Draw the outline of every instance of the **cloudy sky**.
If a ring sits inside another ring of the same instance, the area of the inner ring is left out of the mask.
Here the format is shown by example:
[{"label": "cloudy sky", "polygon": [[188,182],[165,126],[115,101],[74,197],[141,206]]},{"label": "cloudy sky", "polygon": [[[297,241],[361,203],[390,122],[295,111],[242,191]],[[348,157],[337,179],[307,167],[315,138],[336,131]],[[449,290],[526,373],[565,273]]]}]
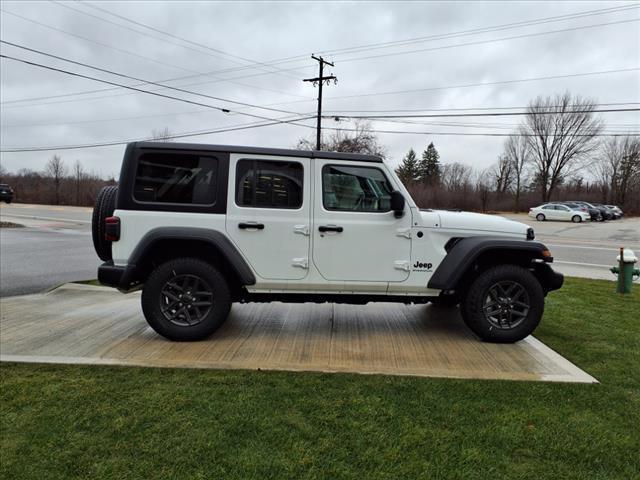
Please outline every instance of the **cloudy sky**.
[{"label": "cloudy sky", "polygon": [[[631,2],[159,2],[3,1],[1,5],[1,40],[1,53],[6,56],[176,98],[165,98],[2,58],[1,63],[1,164],[11,172],[21,168],[40,169],[55,152],[70,164],[79,159],[87,168],[105,176],[118,173],[124,145],[22,152],[8,150],[114,143],[144,139],[166,128],[174,134],[214,131],[291,120],[295,122],[189,137],[181,141],[293,148],[300,137],[314,138],[314,119],[298,120],[315,114],[317,89],[301,80],[318,74],[311,53],[322,54],[336,66],[327,70],[340,80],[325,88],[324,113],[337,116],[421,113],[425,114],[517,111],[536,96],[568,92],[596,99],[605,108],[635,108],[640,106],[640,4]],[[388,152],[388,162],[395,165],[410,147],[420,151],[433,140],[444,162],[461,161],[483,168],[494,163],[505,138],[485,134],[508,133],[519,121],[518,116],[389,119],[371,122]],[[604,113],[608,134],[640,130],[639,112]],[[353,128],[353,119],[324,120],[327,128]],[[102,69],[98,70],[18,47],[27,48]],[[157,82],[183,90],[166,89]]]}]

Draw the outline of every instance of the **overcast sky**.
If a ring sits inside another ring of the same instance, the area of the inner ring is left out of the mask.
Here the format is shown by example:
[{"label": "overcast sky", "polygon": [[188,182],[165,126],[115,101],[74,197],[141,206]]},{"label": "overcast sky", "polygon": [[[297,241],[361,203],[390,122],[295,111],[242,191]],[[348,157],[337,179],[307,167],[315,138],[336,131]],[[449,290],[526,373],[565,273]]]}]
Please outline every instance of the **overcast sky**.
[{"label": "overcast sky", "polygon": [[[325,87],[324,112],[343,116],[348,112],[523,107],[534,97],[568,91],[606,103],[640,103],[640,9],[632,2],[184,2],[2,2],[0,33],[4,41],[148,81],[160,82],[221,100],[144,85],[137,86],[204,105],[196,105],[127,90],[2,58],[1,63],[1,149],[78,145],[143,139],[166,127],[174,134],[201,131],[315,114],[317,89],[301,79],[317,75],[317,64],[308,56],[320,53],[336,64],[325,72],[337,75],[339,83]],[[409,119],[411,123],[373,121],[373,129],[418,132],[422,134],[379,133],[380,142],[387,148],[389,164],[396,165],[410,147],[420,151],[434,141],[443,162],[466,162],[483,169],[495,162],[505,138],[484,136],[449,136],[441,133],[508,133],[520,119],[516,117]],[[21,168],[41,169],[55,152],[69,164],[79,159],[85,167],[105,176],[119,172],[124,145],[105,147],[1,154],[2,166],[12,172]],[[300,137],[313,138],[315,121],[311,120],[187,138],[181,141],[292,148]],[[125,85],[140,83],[3,44],[2,54]],[[639,112],[603,114],[610,132],[640,131]],[[322,126],[352,128],[352,120],[326,120]],[[229,100],[276,110],[237,105]],[[608,108],[628,108],[640,105],[621,105]],[[227,114],[208,106],[229,109]],[[501,26],[490,31],[468,32]],[[550,19],[529,25],[522,23]]]}]

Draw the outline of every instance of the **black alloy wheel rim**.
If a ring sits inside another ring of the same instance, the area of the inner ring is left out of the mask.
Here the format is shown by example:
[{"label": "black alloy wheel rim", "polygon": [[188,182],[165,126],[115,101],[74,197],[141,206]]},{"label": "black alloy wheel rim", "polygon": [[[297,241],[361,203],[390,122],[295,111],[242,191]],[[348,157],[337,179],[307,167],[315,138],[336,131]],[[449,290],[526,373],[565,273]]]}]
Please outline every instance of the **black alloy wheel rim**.
[{"label": "black alloy wheel rim", "polygon": [[213,291],[207,282],[197,275],[189,274],[184,274],[176,275],[174,272],[174,276],[167,281],[161,290],[160,299],[160,305],[162,313],[167,320],[175,325],[183,327],[188,327],[196,325],[202,322],[210,312],[213,307]]},{"label": "black alloy wheel rim", "polygon": [[487,294],[483,303],[483,312],[488,322],[494,327],[503,330],[509,330],[517,327],[527,318],[530,308],[530,303],[529,296],[525,288],[518,282],[508,280],[498,282],[494,284],[488,289]]}]

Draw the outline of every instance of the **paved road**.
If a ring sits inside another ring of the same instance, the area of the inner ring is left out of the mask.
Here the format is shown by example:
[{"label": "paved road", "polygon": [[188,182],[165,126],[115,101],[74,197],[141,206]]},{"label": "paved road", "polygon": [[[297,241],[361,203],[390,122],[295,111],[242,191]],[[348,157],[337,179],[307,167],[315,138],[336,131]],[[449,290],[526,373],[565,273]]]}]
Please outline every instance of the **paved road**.
[{"label": "paved road", "polygon": [[0,217],[4,220],[25,225],[27,228],[0,228],[0,297],[39,292],[69,281],[95,279],[97,266],[100,262],[93,249],[90,227],[91,208],[86,208],[12,204],[8,206],[3,204],[0,208]]},{"label": "paved road", "polygon": [[[41,291],[69,281],[95,278],[97,266],[100,262],[93,249],[90,230],[91,208],[12,204],[8,206],[1,204],[0,216],[5,220],[23,224],[29,228],[13,229],[0,229],[0,296],[17,295]],[[600,223],[573,224],[565,222],[538,222],[523,215],[504,215],[510,218],[527,223],[535,229],[537,239],[545,243],[551,250],[555,258],[554,267],[567,275],[608,279],[616,278],[607,270],[614,264],[620,246],[627,246],[640,253],[640,217]]]},{"label": "paved road", "polygon": [[620,220],[604,222],[588,222],[577,224],[566,222],[551,221],[539,222],[524,215],[504,215],[508,218],[526,223],[533,227],[536,233],[536,240],[543,242],[551,251],[554,257],[554,268],[567,275],[574,276],[612,280],[616,278],[609,270],[615,263],[620,247],[632,248],[636,254],[640,255],[640,218],[624,218]]}]

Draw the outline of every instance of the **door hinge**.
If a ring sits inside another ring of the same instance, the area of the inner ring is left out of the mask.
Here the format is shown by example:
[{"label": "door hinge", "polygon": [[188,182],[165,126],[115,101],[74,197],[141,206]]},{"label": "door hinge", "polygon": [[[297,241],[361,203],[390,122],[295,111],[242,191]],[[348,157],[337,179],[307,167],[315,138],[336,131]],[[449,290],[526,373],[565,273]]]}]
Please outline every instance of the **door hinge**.
[{"label": "door hinge", "polygon": [[405,260],[396,260],[398,261],[394,261],[394,268],[400,270],[406,271],[409,272],[410,270],[410,262]]},{"label": "door hinge", "polygon": [[303,235],[308,236],[310,233],[308,225],[295,225],[294,228],[294,233],[302,234]]},{"label": "door hinge", "polygon": [[400,228],[396,230],[396,236],[404,237],[410,239],[411,237],[411,228]]},{"label": "door hinge", "polygon": [[299,267],[304,269],[308,269],[308,258],[293,258],[292,261],[292,265],[295,267]]}]

